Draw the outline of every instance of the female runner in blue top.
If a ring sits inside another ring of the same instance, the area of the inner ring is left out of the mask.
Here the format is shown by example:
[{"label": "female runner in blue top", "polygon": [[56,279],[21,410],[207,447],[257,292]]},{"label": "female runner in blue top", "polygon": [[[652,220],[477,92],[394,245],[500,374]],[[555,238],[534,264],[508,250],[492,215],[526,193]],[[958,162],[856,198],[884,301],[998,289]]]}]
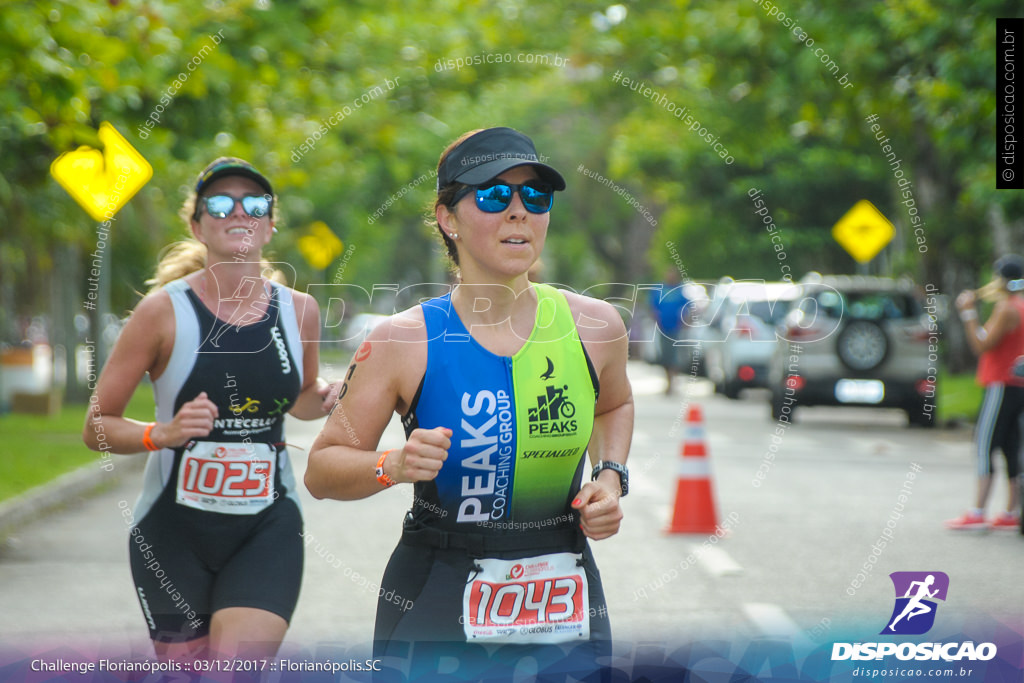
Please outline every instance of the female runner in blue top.
[{"label": "female runner in blue top", "polygon": [[[375,328],[356,352],[336,408],[310,452],[305,482],[314,497],[347,500],[364,498],[397,483],[413,483],[415,500],[382,581],[374,637],[376,657],[400,657],[429,641],[460,649],[501,644],[506,654],[521,646],[568,645],[588,663],[608,649],[610,628],[599,574],[587,542],[615,535],[623,518],[618,499],[629,490],[625,464],[632,435],[633,403],[626,372],[627,336],[623,321],[609,303],[529,282],[527,272],[542,254],[555,190],[566,187],[561,174],[539,160],[531,139],[510,128],[493,128],[464,134],[443,152],[438,166],[437,227],[459,274],[458,285],[448,294],[399,313]],[[401,415],[408,439],[402,448],[379,452],[374,449],[394,412]]]}]

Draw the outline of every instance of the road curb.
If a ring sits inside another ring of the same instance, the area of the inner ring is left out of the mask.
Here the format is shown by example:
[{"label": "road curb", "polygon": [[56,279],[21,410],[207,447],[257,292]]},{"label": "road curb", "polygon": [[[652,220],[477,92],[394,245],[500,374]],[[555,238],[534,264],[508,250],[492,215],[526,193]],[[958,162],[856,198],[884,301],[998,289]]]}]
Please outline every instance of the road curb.
[{"label": "road curb", "polygon": [[115,465],[111,471],[101,469],[98,462],[94,462],[62,475],[51,481],[31,489],[9,500],[0,502],[0,537],[8,534],[15,529],[78,500],[82,499],[119,482],[128,474],[137,472],[144,468],[146,458],[135,455],[116,458]]}]

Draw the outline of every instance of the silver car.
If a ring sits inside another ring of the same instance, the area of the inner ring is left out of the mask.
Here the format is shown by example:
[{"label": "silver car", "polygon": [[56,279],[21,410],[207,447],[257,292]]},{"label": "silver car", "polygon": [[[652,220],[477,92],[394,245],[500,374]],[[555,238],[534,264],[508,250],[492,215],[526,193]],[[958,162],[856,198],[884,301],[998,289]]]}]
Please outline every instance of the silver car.
[{"label": "silver car", "polygon": [[800,291],[796,284],[787,282],[765,282],[761,280],[742,280],[738,281],[723,281],[716,289],[715,296],[708,308],[708,325],[702,344],[707,375],[714,385],[716,391],[731,399],[736,399],[742,389],[750,387],[769,387],[768,374],[769,363],[777,343],[776,327],[785,317]]},{"label": "silver car", "polygon": [[906,412],[910,425],[934,427],[936,344],[935,320],[925,313],[920,295],[909,281],[863,276],[822,276],[814,274],[801,281],[799,299],[778,329],[780,340],[770,363],[771,413],[774,420],[791,420],[797,406],[834,405],[901,408]]}]

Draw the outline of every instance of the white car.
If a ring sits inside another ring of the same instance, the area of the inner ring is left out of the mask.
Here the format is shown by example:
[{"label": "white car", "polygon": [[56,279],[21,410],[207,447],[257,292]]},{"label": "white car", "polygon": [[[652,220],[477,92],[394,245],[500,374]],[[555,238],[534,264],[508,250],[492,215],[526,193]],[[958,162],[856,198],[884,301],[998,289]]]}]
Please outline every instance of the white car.
[{"label": "white car", "polygon": [[769,387],[768,376],[769,365],[778,340],[775,327],[786,317],[801,289],[795,284],[788,282],[766,282],[762,280],[742,280],[738,281],[724,281],[716,288],[714,297],[707,310],[707,324],[702,343],[707,374],[718,392],[731,399],[736,399],[745,387]]}]

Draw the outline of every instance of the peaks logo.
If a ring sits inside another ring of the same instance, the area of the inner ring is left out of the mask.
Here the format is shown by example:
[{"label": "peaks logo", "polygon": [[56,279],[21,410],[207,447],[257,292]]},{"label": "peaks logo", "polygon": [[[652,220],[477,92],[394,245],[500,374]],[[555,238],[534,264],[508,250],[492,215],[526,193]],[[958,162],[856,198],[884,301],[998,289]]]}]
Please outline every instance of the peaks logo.
[{"label": "peaks logo", "polygon": [[895,590],[895,604],[886,626],[879,634],[920,635],[932,629],[936,615],[937,605],[936,600],[946,601],[949,584],[949,578],[947,574],[937,571],[929,572],[894,572],[890,574]]},{"label": "peaks logo", "polygon": [[568,434],[575,434],[577,430],[577,423],[573,418],[575,414],[575,405],[565,396],[569,388],[566,384],[559,388],[549,385],[545,389],[545,394],[537,397],[537,406],[528,409],[529,435],[534,436],[556,436]]}]

